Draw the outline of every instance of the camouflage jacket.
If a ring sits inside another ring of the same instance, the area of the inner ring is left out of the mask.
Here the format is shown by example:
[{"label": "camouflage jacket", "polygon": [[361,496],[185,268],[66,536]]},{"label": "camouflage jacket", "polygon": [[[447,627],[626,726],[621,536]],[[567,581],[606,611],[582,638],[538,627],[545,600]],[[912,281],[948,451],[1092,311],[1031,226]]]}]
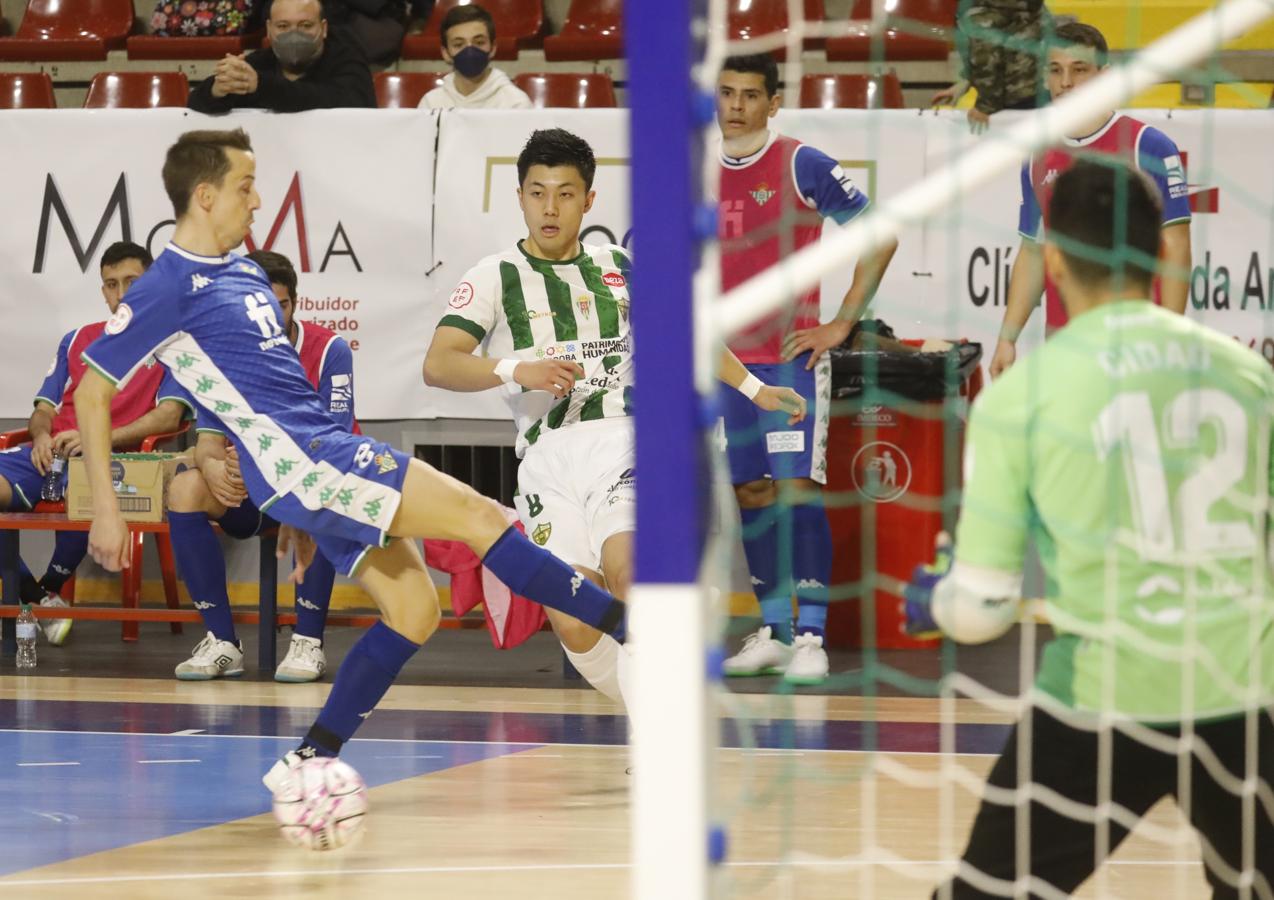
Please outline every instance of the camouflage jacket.
[{"label": "camouflage jacket", "polygon": [[982,0],[960,3],[957,22],[957,43],[962,65],[961,77],[978,90],[977,109],[988,114],[1038,97],[1042,84],[1042,39],[1048,13],[1038,0]]}]

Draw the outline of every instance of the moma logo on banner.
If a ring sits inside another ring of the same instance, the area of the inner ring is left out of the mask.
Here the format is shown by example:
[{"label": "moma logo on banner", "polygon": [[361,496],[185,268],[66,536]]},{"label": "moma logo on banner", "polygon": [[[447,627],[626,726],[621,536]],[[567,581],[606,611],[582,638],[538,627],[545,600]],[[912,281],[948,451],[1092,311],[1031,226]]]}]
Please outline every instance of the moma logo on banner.
[{"label": "moma logo on banner", "polygon": [[[31,272],[42,275],[46,269],[51,237],[56,234],[54,222],[68,244],[82,274],[94,266],[102,249],[116,240],[141,242],[153,255],[161,249],[156,240],[160,232],[176,224],[170,217],[160,220],[150,227],[144,237],[135,231],[126,173],[120,171],[105,205],[100,210],[88,199],[78,194],[66,195],[59,187],[53,172],[46,172],[43,195],[36,232],[35,252]],[[294,222],[297,250],[293,262],[300,273],[311,273],[310,244],[302,196],[300,172],[294,172],[264,243],[258,247],[250,233],[245,242],[247,251],[272,249],[289,217]],[[347,257],[357,272],[364,271],[342,222],[338,218],[332,234],[326,245],[318,271],[324,272],[335,257]],[[112,232],[110,226],[117,221],[117,231]]]}]

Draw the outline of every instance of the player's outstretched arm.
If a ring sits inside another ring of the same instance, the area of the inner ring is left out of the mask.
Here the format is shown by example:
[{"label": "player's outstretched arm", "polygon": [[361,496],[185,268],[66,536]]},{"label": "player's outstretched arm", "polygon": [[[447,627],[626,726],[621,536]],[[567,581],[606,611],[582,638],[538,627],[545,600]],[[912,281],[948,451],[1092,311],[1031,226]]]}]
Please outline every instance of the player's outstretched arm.
[{"label": "player's outstretched arm", "polygon": [[767,385],[748,371],[742,362],[727,348],[722,348],[717,375],[721,381],[743,394],[760,408],[769,411],[781,411],[789,414],[788,424],[794,425],[803,420],[806,414],[806,400],[799,394],[790,388]]},{"label": "player's outstretched arm", "polygon": [[443,325],[437,328],[424,362],[423,372],[425,383],[431,386],[459,392],[482,391],[513,381],[530,390],[545,390],[560,398],[569,393],[576,380],[583,375],[583,369],[572,360],[559,359],[530,362],[511,359],[494,359],[472,355],[480,341],[462,328]]},{"label": "player's outstretched arm", "polygon": [[128,529],[119,510],[111,479],[110,466],[111,442],[110,403],[117,391],[116,386],[93,368],[89,367],[75,393],[74,401],[81,437],[85,468],[93,506],[93,520],[89,537],[89,549],[94,559],[108,571],[119,572],[127,564]]},{"label": "player's outstretched arm", "polygon": [[811,353],[805,368],[812,369],[826,352],[844,342],[849,336],[855,323],[861,318],[874,295],[898,247],[896,239],[892,240],[860,260],[855,267],[853,279],[838,311],[831,321],[810,329],[798,329],[791,334],[783,350],[784,360],[790,360],[806,352]]},{"label": "player's outstretched arm", "polygon": [[997,344],[990,366],[991,377],[996,378],[1012,365],[1016,358],[1016,344],[1043,292],[1045,279],[1041,248],[1036,241],[1023,238],[1011,272],[1005,314]]}]

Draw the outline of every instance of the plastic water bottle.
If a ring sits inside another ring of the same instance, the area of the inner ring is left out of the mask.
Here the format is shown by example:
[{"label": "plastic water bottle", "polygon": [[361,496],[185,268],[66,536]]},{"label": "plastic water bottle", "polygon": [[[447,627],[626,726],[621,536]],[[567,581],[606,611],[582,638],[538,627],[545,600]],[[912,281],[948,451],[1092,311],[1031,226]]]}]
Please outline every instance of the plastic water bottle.
[{"label": "plastic water bottle", "polygon": [[65,467],[65,459],[61,454],[55,453],[52,458],[52,462],[43,482],[40,495],[42,500],[52,502],[62,501],[64,495],[63,484],[63,474]]},{"label": "plastic water bottle", "polygon": [[23,603],[16,624],[17,649],[16,664],[17,669],[35,669],[37,664],[36,641],[39,629],[37,621],[33,614],[29,604]]}]

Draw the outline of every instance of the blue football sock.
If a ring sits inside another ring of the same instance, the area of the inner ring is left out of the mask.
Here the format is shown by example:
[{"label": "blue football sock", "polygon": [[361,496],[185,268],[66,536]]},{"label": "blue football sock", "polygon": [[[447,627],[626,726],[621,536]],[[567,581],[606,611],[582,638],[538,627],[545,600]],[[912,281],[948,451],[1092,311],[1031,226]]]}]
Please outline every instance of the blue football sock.
[{"label": "blue football sock", "polygon": [[759,508],[740,508],[743,545],[753,588],[757,596],[764,624],[771,628],[773,638],[789,644],[792,640],[792,611],[790,582],[780,576],[778,536],[778,521],[780,510],[775,506]]},{"label": "blue football sock", "polygon": [[316,553],[312,562],[305,572],[302,584],[297,586],[295,609],[297,617],[295,633],[303,636],[322,640],[336,573],[332,564],[320,553]]},{"label": "blue football sock", "polygon": [[515,593],[548,607],[568,614],[622,641],[625,633],[625,608],[623,603],[595,585],[547,551],[533,544],[516,528],[510,526],[488,551],[481,562]]},{"label": "blue football sock", "polygon": [[798,605],[797,634],[811,633],[822,636],[826,626],[828,609],[833,547],[830,528],[824,507],[819,501],[793,507],[792,567]]},{"label": "blue football sock", "polygon": [[375,707],[396,678],[400,670],[420,647],[382,622],[378,622],[355,643],[341,664],[324,707],[304,739],[299,750],[302,756],[336,756]]},{"label": "blue football sock", "polygon": [[87,554],[88,550],[88,532],[60,531],[56,533],[54,550],[47,570],[40,583],[45,590],[51,593],[59,593],[66,582],[74,575],[76,570]]},{"label": "blue football sock", "polygon": [[225,561],[218,539],[206,514],[201,512],[186,513],[169,512],[168,517],[173,550],[178,569],[205,626],[217,639],[238,643],[228,596]]}]

